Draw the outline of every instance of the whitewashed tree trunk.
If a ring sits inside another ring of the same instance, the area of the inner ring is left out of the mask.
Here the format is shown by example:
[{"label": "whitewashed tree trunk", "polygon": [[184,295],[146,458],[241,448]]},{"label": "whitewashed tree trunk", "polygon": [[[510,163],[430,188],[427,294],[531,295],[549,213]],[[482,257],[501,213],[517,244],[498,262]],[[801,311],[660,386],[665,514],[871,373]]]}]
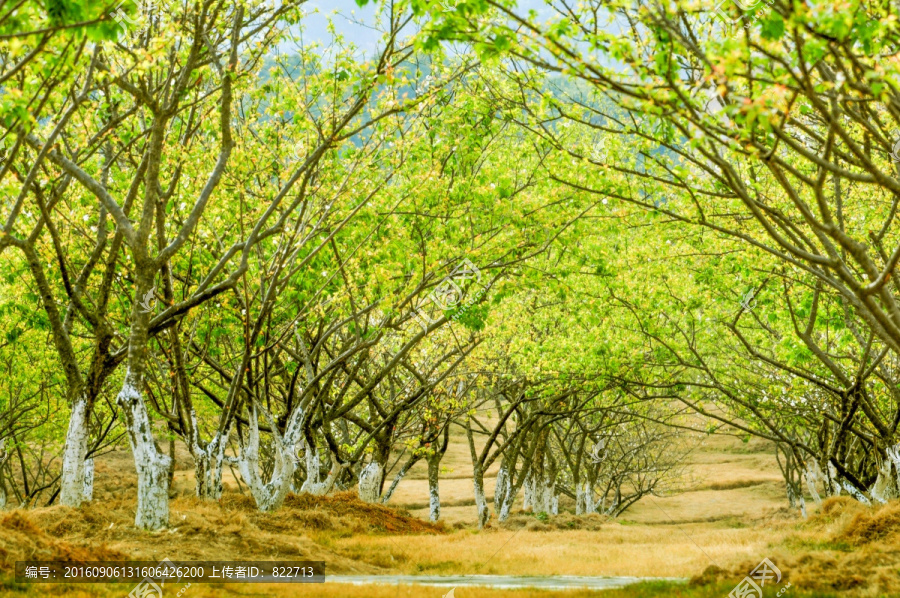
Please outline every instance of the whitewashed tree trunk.
[{"label": "whitewashed tree trunk", "polygon": [[257,504],[257,508],[263,512],[273,511],[281,507],[287,494],[290,489],[296,465],[294,458],[296,445],[299,439],[303,421],[303,412],[299,407],[295,408],[285,429],[285,433],[283,438],[278,434],[276,425],[270,414],[265,409],[263,412],[273,433],[275,462],[270,481],[265,484],[261,478],[259,464],[259,439],[258,410],[255,404],[251,407],[247,444],[241,447],[241,454],[238,460],[239,469]]},{"label": "whitewashed tree trunk", "polygon": [[585,514],[595,513],[597,506],[594,500],[593,492],[593,488],[590,482],[584,482],[583,491]]},{"label": "whitewashed tree trunk", "polygon": [[827,472],[826,483],[828,490],[829,496],[839,496],[841,493],[841,486],[838,480],[838,476],[836,468],[832,463],[828,462],[825,471]]},{"label": "whitewashed tree trunk", "polygon": [[480,530],[486,525],[490,518],[490,513],[484,491],[483,473],[476,468],[475,476],[473,476],[474,492],[476,506],[477,524]]},{"label": "whitewashed tree trunk", "polygon": [[506,496],[510,489],[509,477],[506,465],[502,464],[497,474],[495,481],[494,506],[494,511],[499,514],[500,512]]},{"label": "whitewashed tree trunk", "polygon": [[593,513],[595,511],[596,507],[593,500],[593,490],[589,482],[586,481],[576,485],[576,515],[585,515]]},{"label": "whitewashed tree trunk", "polygon": [[884,459],[878,469],[878,474],[874,485],[869,489],[869,493],[874,500],[879,503],[884,504],[893,499],[898,497],[898,492],[892,469],[892,461],[889,459]]},{"label": "whitewashed tree trunk", "polygon": [[886,449],[886,457],[893,465],[895,476],[895,483],[899,493],[900,491],[900,443]]},{"label": "whitewashed tree trunk", "polygon": [[378,463],[374,461],[366,465],[359,474],[358,493],[360,499],[365,502],[374,503],[379,501],[380,490],[383,474],[382,466]]},{"label": "whitewashed tree trunk", "polygon": [[230,427],[222,433],[217,432],[205,447],[201,447],[196,412],[192,409],[190,414],[192,425],[192,436],[190,440],[190,450],[194,459],[196,491],[196,495],[201,498],[217,500],[221,497],[223,489],[222,477],[225,460],[225,452],[228,442]]},{"label": "whitewashed tree trunk", "polygon": [[84,463],[83,490],[84,502],[91,502],[93,497],[94,477],[94,460],[92,459],[86,459]]},{"label": "whitewashed tree trunk", "polygon": [[795,493],[791,483],[787,481],[786,486],[786,492],[789,503],[790,508],[794,508],[797,506],[797,502]]},{"label": "whitewashed tree trunk", "polygon": [[483,462],[479,457],[476,449],[473,432],[470,424],[468,421],[466,425],[467,440],[469,445],[471,460],[473,468],[473,483],[477,522],[478,528],[481,529],[487,524],[490,518],[490,511],[486,499],[484,489],[484,479]]},{"label": "whitewashed tree trunk", "polygon": [[429,498],[429,506],[430,510],[429,517],[430,521],[435,522],[439,520],[440,514],[439,476],[441,455],[437,453],[427,458],[428,466]]},{"label": "whitewashed tree trunk", "polygon": [[496,482],[494,502],[495,502],[495,512],[500,522],[505,522],[509,517],[515,497],[512,485],[512,480],[507,468],[504,464],[498,473]]},{"label": "whitewashed tree trunk", "polygon": [[136,527],[152,530],[159,529],[167,526],[169,517],[168,498],[168,473],[170,458],[158,449],[154,441],[150,419],[140,393],[140,383],[129,369],[126,373],[124,384],[117,398],[117,402],[125,413],[128,424],[128,435],[137,471],[138,481],[138,503],[135,521]]},{"label": "whitewashed tree trunk", "polygon": [[320,484],[320,474],[321,464],[317,447],[309,447],[305,438],[301,440],[302,449],[304,447],[304,457],[306,469],[306,478],[301,487],[301,492],[314,493],[311,491]]},{"label": "whitewashed tree trunk", "polygon": [[816,484],[820,477],[817,462],[812,461],[807,465],[806,478],[807,487],[813,499],[817,505],[821,505],[822,501],[817,489]]},{"label": "whitewashed tree trunk", "polygon": [[806,519],[808,516],[806,508],[805,501],[802,495],[800,495],[799,498],[799,504],[801,512],[803,518]]},{"label": "whitewashed tree trunk", "polygon": [[[307,476],[302,485],[300,491],[319,496],[328,494],[334,486],[336,481],[347,465],[339,463],[333,454],[332,456],[332,465],[328,475],[324,481],[319,482],[321,467],[321,463],[318,454],[318,450],[312,453],[307,446],[305,456],[307,468]],[[306,445],[306,439],[300,441]],[[310,473],[314,471],[314,475]]]},{"label": "whitewashed tree trunk", "polygon": [[419,459],[411,458],[405,462],[395,477],[388,490],[384,492],[381,498],[382,504],[387,504],[390,500],[399,484],[405,477],[409,470]]},{"label": "whitewashed tree trunk", "polygon": [[523,496],[523,509],[533,508],[535,503],[535,487],[533,475],[529,472],[526,477],[523,486],[524,495]]},{"label": "whitewashed tree trunk", "polygon": [[500,510],[498,514],[498,521],[505,522],[509,518],[515,498],[516,493],[510,488],[501,504]]},{"label": "whitewashed tree trunk", "polygon": [[556,499],[555,484],[556,483],[545,477],[539,480],[536,476],[529,476],[529,480],[526,483],[530,482],[526,488],[530,488],[531,495],[530,504],[534,513],[541,513],[554,514],[554,503]]},{"label": "whitewashed tree trunk", "polygon": [[871,505],[871,502],[860,491],[847,481],[844,481],[843,484],[844,489],[855,499],[860,502],[866,505]]},{"label": "whitewashed tree trunk", "polygon": [[88,433],[87,424],[87,398],[83,395],[79,395],[73,405],[70,416],[65,445],[63,453],[60,494],[60,503],[65,506],[76,507],[80,506],[85,499],[85,478],[84,463],[87,452]]},{"label": "whitewashed tree trunk", "polygon": [[584,499],[583,495],[582,486],[580,483],[576,483],[575,488],[575,503],[576,501],[575,512],[576,516],[583,515],[584,513]]},{"label": "whitewashed tree trunk", "polygon": [[6,506],[8,501],[5,477],[3,473],[3,468],[9,456],[6,446],[6,442],[5,439],[0,440],[0,509],[4,509]]}]

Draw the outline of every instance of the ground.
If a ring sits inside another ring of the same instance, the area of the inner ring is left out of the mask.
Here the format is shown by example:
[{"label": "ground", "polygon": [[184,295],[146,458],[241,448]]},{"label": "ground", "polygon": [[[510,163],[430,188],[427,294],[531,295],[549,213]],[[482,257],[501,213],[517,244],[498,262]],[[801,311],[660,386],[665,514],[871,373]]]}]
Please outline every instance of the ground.
[{"label": "ground", "polygon": [[[186,452],[179,451],[170,529],[150,533],[133,528],[135,481],[128,451],[118,451],[98,458],[95,502],[77,509],[56,506],[6,513],[0,522],[0,595],[126,596],[132,587],[119,585],[17,586],[8,575],[17,559],[138,560],[223,560],[248,559],[323,560],[329,573],[478,574],[629,576],[686,578],[691,582],[676,584],[653,583],[602,593],[603,598],[637,598],[655,596],[723,597],[766,556],[777,564],[790,584],[785,596],[900,596],[900,503],[870,510],[846,498],[829,499],[806,520],[788,508],[772,448],[758,440],[746,443],[730,437],[711,437],[691,455],[687,480],[681,492],[647,498],[615,520],[599,516],[575,517],[564,500],[561,515],[545,520],[519,509],[508,523],[475,530],[468,449],[457,430],[444,463],[445,471],[441,479],[442,522],[428,524],[426,468],[417,466],[400,485],[390,507],[360,503],[352,491],[328,497],[289,496],[283,509],[273,514],[257,513],[249,496],[241,493],[232,475],[228,475],[226,495],[217,504],[193,498],[192,468]],[[217,596],[400,597],[441,598],[447,590],[433,587],[320,585],[193,585],[181,594],[187,598]],[[570,598],[601,594],[595,591],[531,591],[458,588],[453,598],[548,596]]]}]

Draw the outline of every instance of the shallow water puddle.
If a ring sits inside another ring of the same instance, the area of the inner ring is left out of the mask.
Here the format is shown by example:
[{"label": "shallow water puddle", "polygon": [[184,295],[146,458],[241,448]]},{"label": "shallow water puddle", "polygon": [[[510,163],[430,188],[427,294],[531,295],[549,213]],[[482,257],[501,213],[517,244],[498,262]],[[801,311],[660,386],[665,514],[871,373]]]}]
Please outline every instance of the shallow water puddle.
[{"label": "shallow water puddle", "polygon": [[613,589],[644,581],[687,581],[681,578],[602,577],[582,576],[547,576],[543,577],[495,575],[442,576],[407,575],[325,575],[325,583],[339,583],[359,585],[420,585],[451,588],[458,587],[483,586],[498,589],[540,589],[555,590],[578,589]]}]

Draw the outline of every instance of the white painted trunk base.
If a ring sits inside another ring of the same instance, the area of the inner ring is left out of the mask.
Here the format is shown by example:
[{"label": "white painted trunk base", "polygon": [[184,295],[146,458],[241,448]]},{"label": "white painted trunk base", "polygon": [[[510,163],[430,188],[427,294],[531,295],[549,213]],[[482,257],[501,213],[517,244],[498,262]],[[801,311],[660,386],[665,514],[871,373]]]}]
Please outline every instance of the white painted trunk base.
[{"label": "white painted trunk base", "polygon": [[476,511],[478,528],[481,529],[486,525],[490,518],[490,513],[484,492],[483,479],[476,475],[473,479],[474,481],[474,492],[476,507]]},{"label": "white painted trunk base", "polygon": [[530,505],[534,513],[558,514],[558,501],[555,491],[555,483],[546,478],[539,480],[530,475],[531,484],[529,485],[531,493]]},{"label": "white painted trunk base", "polygon": [[495,512],[500,522],[505,522],[509,517],[515,497],[512,486],[512,481],[505,466],[503,466],[498,473],[495,491]]},{"label": "white painted trunk base", "polygon": [[362,469],[359,475],[358,490],[359,497],[363,502],[374,503],[379,502],[380,494],[380,488],[383,475],[383,471],[381,465],[376,462],[371,462]]},{"label": "white painted trunk base", "polygon": [[808,468],[805,474],[807,486],[811,496],[817,505],[821,505],[822,501],[817,489],[816,484],[820,477],[821,470],[818,469],[818,465],[813,461],[808,464]]},{"label": "white painted trunk base", "polygon": [[440,456],[434,456],[428,459],[429,504],[429,517],[430,521],[435,522],[439,520],[440,516],[439,474],[440,460]]},{"label": "white painted trunk base", "polygon": [[869,489],[869,493],[873,499],[880,504],[884,504],[893,499],[898,497],[898,489],[893,474],[893,465],[890,459],[885,459],[882,463],[878,470],[878,474],[874,485]]},{"label": "white painted trunk base", "polygon": [[596,508],[593,497],[593,490],[589,482],[583,482],[583,483],[576,485],[576,515],[587,515],[595,512]]},{"label": "white painted trunk base", "polygon": [[168,491],[170,458],[156,448],[148,414],[139,392],[135,386],[130,372],[126,372],[125,381],[117,399],[122,409],[128,412],[130,423],[128,433],[138,477],[138,502],[134,525],[140,528],[152,530],[167,527],[169,518]]},{"label": "white painted trunk base", "polygon": [[855,499],[860,502],[866,505],[871,505],[871,502],[857,489],[853,485],[846,481],[844,481],[843,484],[844,489]]},{"label": "white painted trunk base", "polygon": [[[297,421],[296,410],[286,428],[284,441],[276,435],[274,451],[275,461],[270,481],[266,483],[261,479],[259,464],[259,434],[257,410],[254,406],[251,410],[250,425],[248,425],[248,437],[246,445],[242,447],[238,463],[242,477],[250,490],[260,511],[269,512],[280,508],[290,488],[295,468],[293,443],[288,440],[296,430]],[[269,417],[271,429],[276,430],[274,423]]]},{"label": "white painted trunk base", "polygon": [[192,422],[193,436],[191,440],[191,453],[194,458],[196,491],[197,496],[204,499],[217,500],[221,497],[223,489],[222,477],[225,460],[225,450],[228,444],[230,429],[226,429],[224,433],[217,432],[205,447],[200,447],[199,429],[197,423],[196,413],[192,410],[190,415]]},{"label": "white painted trunk base", "polygon": [[65,506],[76,507],[80,506],[85,499],[85,476],[84,463],[87,452],[88,431],[87,426],[87,400],[82,396],[75,401],[70,416],[63,456],[60,483],[60,503]]},{"label": "white painted trunk base", "polygon": [[307,477],[301,486],[300,491],[314,495],[321,496],[328,494],[334,486],[339,476],[347,466],[339,463],[336,458],[332,454],[332,466],[327,477],[324,481],[318,481],[321,476],[321,464],[317,450],[311,457],[309,447],[306,451],[307,471]]},{"label": "white painted trunk base", "polygon": [[92,459],[86,459],[84,463],[83,490],[83,499],[86,503],[92,501],[93,496],[94,478],[94,460]]},{"label": "white painted trunk base", "polygon": [[828,490],[829,496],[840,496],[842,488],[838,480],[838,476],[836,468],[833,464],[829,462],[826,468],[827,473],[826,484]]}]

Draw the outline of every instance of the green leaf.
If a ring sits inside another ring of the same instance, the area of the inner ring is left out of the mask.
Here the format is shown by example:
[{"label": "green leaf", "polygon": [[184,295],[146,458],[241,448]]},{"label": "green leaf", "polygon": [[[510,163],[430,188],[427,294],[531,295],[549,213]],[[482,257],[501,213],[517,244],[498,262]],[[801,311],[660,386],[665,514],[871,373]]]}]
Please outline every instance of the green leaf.
[{"label": "green leaf", "polygon": [[779,39],[783,36],[785,29],[783,18],[776,11],[769,11],[765,18],[761,22],[760,30],[762,38],[769,40],[775,40]]}]

